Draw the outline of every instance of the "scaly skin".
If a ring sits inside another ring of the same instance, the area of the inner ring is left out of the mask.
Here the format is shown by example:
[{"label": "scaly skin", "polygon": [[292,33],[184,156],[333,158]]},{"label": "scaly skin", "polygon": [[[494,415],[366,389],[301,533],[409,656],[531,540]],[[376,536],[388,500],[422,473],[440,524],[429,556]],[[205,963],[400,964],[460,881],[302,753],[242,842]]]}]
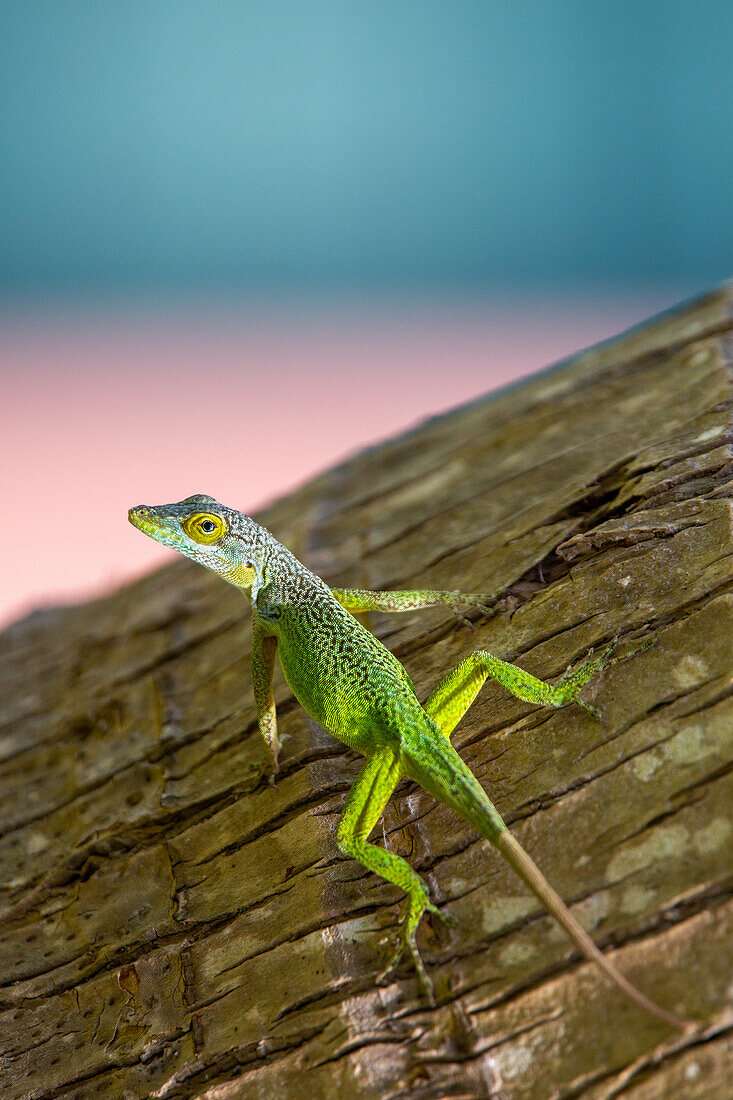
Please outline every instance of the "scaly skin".
[{"label": "scaly skin", "polygon": [[279,747],[271,678],[276,651],[289,686],[305,711],[340,740],[368,758],[367,763],[351,789],[335,837],[341,850],[407,893],[400,946],[392,965],[409,948],[422,984],[432,1002],[433,988],[416,947],[416,930],[425,911],[442,915],[430,901],[426,886],[405,860],[367,841],[399,779],[406,775],[456,812],[495,845],[587,957],[593,960],[633,1001],[672,1027],[686,1028],[691,1024],[656,1005],[624,978],[603,955],[510,832],[472,772],[450,744],[449,736],[489,676],[527,703],[561,707],[575,702],[598,714],[576,697],[579,689],[595,674],[614,662],[615,640],[596,658],[589,657],[572,672],[570,668],[555,687],[485,652],[474,652],[440,683],[422,707],[400,662],[350,613],[369,610],[401,611],[443,604],[458,612],[463,602],[486,608],[486,597],[449,591],[379,592],[331,589],[265,529],[250,518],[200,494],[175,504],[130,509],[129,521],[152,538],[209,568],[251,597],[253,618],[252,675],[260,729],[269,749],[275,774]]}]

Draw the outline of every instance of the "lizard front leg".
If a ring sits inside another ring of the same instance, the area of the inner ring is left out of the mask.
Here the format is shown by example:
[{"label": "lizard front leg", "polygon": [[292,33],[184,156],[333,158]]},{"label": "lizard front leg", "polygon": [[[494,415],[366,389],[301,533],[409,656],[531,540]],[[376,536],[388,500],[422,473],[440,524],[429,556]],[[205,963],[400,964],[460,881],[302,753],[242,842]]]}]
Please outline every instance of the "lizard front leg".
[{"label": "lizard front leg", "polygon": [[272,680],[275,656],[277,648],[277,638],[273,635],[265,632],[261,618],[253,607],[252,618],[252,627],[253,635],[251,661],[251,670],[259,729],[267,745],[272,762],[270,780],[273,784],[278,768],[278,757],[280,745],[278,735],[275,702],[272,687]]},{"label": "lizard front leg", "polygon": [[475,607],[485,614],[493,614],[493,606],[494,598],[486,594],[441,590],[422,590],[378,591],[355,589],[332,589],[333,596],[350,612],[364,612],[374,610],[385,612],[404,612],[442,605],[449,607],[460,619],[472,626],[460,610],[462,604]]},{"label": "lizard front leg", "polygon": [[578,697],[578,691],[597,673],[650,647],[657,640],[652,638],[622,656],[611,657],[620,642],[615,637],[596,657],[591,650],[583,661],[574,668],[571,666],[555,685],[549,684],[512,664],[501,660],[486,652],[477,651],[469,655],[437,686],[424,705],[424,709],[439,726],[442,734],[449,738],[460,719],[470,706],[487,678],[492,678],[519,699],[540,706],[564,707],[572,703],[578,704],[599,720],[603,717],[598,710]]}]

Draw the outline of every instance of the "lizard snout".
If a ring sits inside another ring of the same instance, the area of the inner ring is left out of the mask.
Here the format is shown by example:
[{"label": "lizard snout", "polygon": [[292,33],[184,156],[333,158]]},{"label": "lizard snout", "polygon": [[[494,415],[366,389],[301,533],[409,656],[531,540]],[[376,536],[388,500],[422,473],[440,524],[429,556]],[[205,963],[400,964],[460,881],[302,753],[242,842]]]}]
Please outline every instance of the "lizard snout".
[{"label": "lizard snout", "polygon": [[149,507],[140,505],[129,509],[128,514],[128,519],[131,524],[141,529],[146,521],[150,521],[151,517],[151,511]]}]

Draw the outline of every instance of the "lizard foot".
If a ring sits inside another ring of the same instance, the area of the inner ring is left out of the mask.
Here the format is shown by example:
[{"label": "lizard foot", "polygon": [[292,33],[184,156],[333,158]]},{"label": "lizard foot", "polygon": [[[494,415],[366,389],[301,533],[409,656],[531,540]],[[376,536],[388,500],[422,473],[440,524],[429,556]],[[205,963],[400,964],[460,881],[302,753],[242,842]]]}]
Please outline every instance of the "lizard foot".
[{"label": "lizard foot", "polygon": [[480,594],[473,594],[456,592],[450,606],[451,610],[461,623],[471,629],[475,629],[475,625],[462,610],[462,606],[475,609],[485,618],[493,617],[497,612],[497,598]]},{"label": "lizard foot", "polygon": [[574,702],[586,709],[596,720],[603,721],[603,714],[596,708],[578,698],[578,691],[599,672],[621,661],[625,661],[631,657],[648,649],[657,642],[656,636],[647,639],[630,651],[620,656],[612,656],[620,645],[620,637],[618,633],[595,657],[593,648],[589,651],[584,660],[576,666],[570,665],[553,690],[553,705],[560,707]]},{"label": "lizard foot", "polygon": [[417,928],[424,913],[428,912],[438,917],[445,923],[451,925],[457,923],[457,918],[443,912],[429,900],[426,893],[418,895],[417,892],[408,898],[401,920],[401,928],[396,949],[387,967],[378,975],[377,982],[382,985],[387,978],[397,967],[407,948],[412,956],[419,984],[431,1005],[435,1005],[434,985],[422,960],[416,941]]}]

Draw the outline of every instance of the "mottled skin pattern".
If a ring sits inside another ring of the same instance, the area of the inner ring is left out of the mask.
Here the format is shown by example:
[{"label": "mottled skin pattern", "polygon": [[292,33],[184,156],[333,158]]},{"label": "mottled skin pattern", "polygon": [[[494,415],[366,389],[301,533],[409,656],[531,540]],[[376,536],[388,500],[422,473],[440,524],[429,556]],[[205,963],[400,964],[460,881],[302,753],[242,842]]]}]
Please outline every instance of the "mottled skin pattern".
[{"label": "mottled skin pattern", "polygon": [[462,602],[482,606],[484,597],[444,591],[379,592],[331,589],[261,525],[207,496],[197,495],[175,504],[130,509],[129,520],[147,535],[208,567],[251,598],[253,619],[252,675],[260,729],[269,749],[275,776],[279,746],[271,680],[276,652],[288,683],[298,701],[319,724],[368,759],[350,792],[335,836],[340,849],[407,893],[400,946],[390,970],[408,947],[423,986],[432,1000],[432,985],[417,950],[415,934],[424,911],[442,915],[430,901],[425,884],[403,858],[367,841],[399,779],[406,775],[460,815],[499,850],[581,949],[635,1002],[672,1026],[685,1027],[688,1023],[656,1005],[630,983],[606,959],[510,832],[474,775],[450,744],[449,736],[489,676],[518,697],[533,704],[560,707],[574,702],[599,715],[576,697],[578,690],[597,672],[613,663],[614,641],[598,656],[588,659],[552,686],[485,652],[474,652],[440,683],[423,706],[418,700],[411,681],[399,661],[350,613],[368,610],[401,611],[442,604],[459,611]]}]

